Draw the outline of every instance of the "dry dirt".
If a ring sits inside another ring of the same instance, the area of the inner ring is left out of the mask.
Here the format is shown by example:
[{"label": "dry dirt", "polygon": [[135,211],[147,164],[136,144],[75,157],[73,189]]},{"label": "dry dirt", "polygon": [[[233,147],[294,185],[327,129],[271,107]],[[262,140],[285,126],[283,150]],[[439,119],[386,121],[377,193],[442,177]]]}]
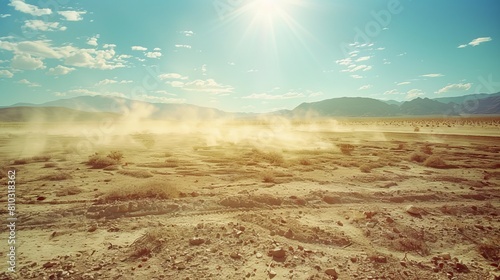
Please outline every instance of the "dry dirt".
[{"label": "dry dirt", "polygon": [[[500,237],[500,121],[494,118],[468,119],[456,120],[398,119],[291,122],[279,119],[268,121],[182,124],[158,123],[140,125],[141,130],[127,130],[127,124],[112,124],[105,129],[98,124],[0,124],[1,185],[7,186],[7,170],[16,170],[17,252],[16,274],[7,273],[7,229],[3,226],[0,271],[0,279],[499,279]],[[7,191],[0,199],[7,206]],[[2,216],[7,217],[7,207],[1,207]]]}]

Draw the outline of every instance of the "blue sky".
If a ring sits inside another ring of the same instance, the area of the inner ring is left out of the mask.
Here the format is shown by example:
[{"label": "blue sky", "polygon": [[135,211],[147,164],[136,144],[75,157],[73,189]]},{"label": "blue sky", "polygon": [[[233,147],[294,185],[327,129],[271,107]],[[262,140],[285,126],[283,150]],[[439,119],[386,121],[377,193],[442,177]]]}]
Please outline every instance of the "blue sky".
[{"label": "blue sky", "polygon": [[232,111],[262,112],[293,108],[301,103],[345,96],[355,96],[404,101],[419,97],[448,97],[482,92],[491,93],[500,91],[500,16],[500,2],[494,0],[474,1],[349,0],[230,0],[134,1],[8,0],[0,2],[0,106],[23,102],[37,103],[83,95],[114,95],[151,102],[186,103]]}]

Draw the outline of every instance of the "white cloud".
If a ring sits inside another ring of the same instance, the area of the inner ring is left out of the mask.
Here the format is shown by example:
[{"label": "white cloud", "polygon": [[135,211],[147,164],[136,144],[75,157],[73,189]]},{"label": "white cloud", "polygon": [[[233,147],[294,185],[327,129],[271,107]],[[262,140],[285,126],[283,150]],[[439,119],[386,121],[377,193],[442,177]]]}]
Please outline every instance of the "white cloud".
[{"label": "white cloud", "polygon": [[103,80],[102,80],[95,84],[95,86],[101,86],[105,85],[118,83],[118,81],[110,79],[105,79]]},{"label": "white cloud", "polygon": [[458,84],[451,84],[444,87],[437,91],[436,93],[439,94],[452,91],[466,91],[470,89],[472,85],[471,83],[460,83]]},{"label": "white cloud", "polygon": [[344,65],[346,66],[351,64],[352,63],[352,59],[350,58],[344,58],[346,59],[337,60],[336,63],[340,65]]},{"label": "white cloud", "polygon": [[401,94],[398,90],[394,89],[384,92],[384,95],[390,95],[397,94]]},{"label": "white cloud", "polygon": [[180,98],[172,98],[160,96],[161,97],[142,94],[144,95],[138,95],[137,97],[141,100],[146,101],[150,101],[164,103],[176,103],[178,104],[187,102],[186,101],[186,99]]},{"label": "white cloud", "polygon": [[[70,45],[59,47],[52,47],[49,40],[40,40],[36,41],[25,41],[17,43],[13,43],[5,41],[0,41],[0,48],[14,52],[14,57],[19,56],[16,61],[21,63],[21,59],[33,61],[38,60],[37,64],[40,69],[43,65],[40,59],[47,58],[53,58],[61,60],[68,66],[73,66],[100,69],[113,69],[123,67],[125,68],[124,61],[115,57],[115,50],[113,49],[98,50],[94,49],[80,49]],[[20,64],[14,63],[16,65]]]},{"label": "white cloud", "polygon": [[477,46],[482,43],[492,41],[492,38],[490,37],[481,37],[474,39],[470,42],[466,44],[462,44],[457,47],[460,48],[464,48],[468,46],[469,45],[474,47]]},{"label": "white cloud", "polygon": [[433,78],[438,77],[442,77],[445,75],[438,73],[435,73],[431,74],[425,74],[420,76],[423,77],[428,77]]},{"label": "white cloud", "polygon": [[412,83],[410,82],[399,82],[401,83],[397,83],[397,85],[406,85]]},{"label": "white cloud", "polygon": [[245,99],[255,99],[274,100],[282,100],[287,99],[302,98],[306,96],[302,93],[298,92],[287,92],[287,93],[279,95],[274,95],[267,93],[254,93],[250,95],[243,97]]},{"label": "white cloud", "polygon": [[174,46],[177,48],[185,48],[189,49],[193,48],[189,45],[177,44]]},{"label": "white cloud", "polygon": [[118,83],[122,84],[126,84],[133,83],[133,81],[131,80],[122,80]]},{"label": "white cloud", "polygon": [[40,20],[26,20],[25,23],[24,28],[27,28],[35,30],[46,31],[54,31],[59,30],[63,31],[66,30],[66,26],[60,26],[59,22],[47,22]]},{"label": "white cloud", "polygon": [[207,75],[207,65],[205,64],[203,64],[201,68],[202,75]]},{"label": "white cloud", "polygon": [[324,93],[322,92],[310,92],[308,96],[309,97],[315,97],[324,95]]},{"label": "white cloud", "polygon": [[6,70],[0,70],[0,78],[12,78],[13,76],[13,75],[10,71]]},{"label": "white cloud", "polygon": [[33,70],[41,68],[45,68],[43,62],[40,58],[34,57],[28,54],[21,54],[19,55],[15,55],[11,62],[11,65],[13,68],[25,70]]},{"label": "white cloud", "polygon": [[351,75],[352,78],[359,79],[363,78],[364,77],[356,74],[355,75]]},{"label": "white cloud", "polygon": [[372,66],[362,65],[356,65],[352,64],[348,66],[349,69],[342,70],[341,72],[354,72],[362,70],[363,71],[367,71],[372,69]]},{"label": "white cloud", "polygon": [[194,34],[194,32],[192,31],[181,31],[181,33],[188,37],[195,35]]},{"label": "white cloud", "polygon": [[424,94],[421,90],[417,89],[413,89],[409,91],[408,90],[406,97],[408,99],[412,99],[417,97],[420,96],[424,95]]},{"label": "white cloud", "polygon": [[40,87],[40,85],[36,83],[31,82],[26,79],[23,79],[16,82],[16,83],[28,85],[30,87]]},{"label": "white cloud", "polygon": [[162,74],[157,77],[162,80],[169,79],[176,79],[185,80],[189,78],[181,75],[182,74],[174,73],[165,73],[167,74]]},{"label": "white cloud", "polygon": [[198,79],[191,82],[185,83],[183,87],[181,87],[185,90],[192,91],[206,92],[214,94],[226,93],[230,93],[233,91],[233,87],[227,85],[223,85],[218,83],[214,80],[213,79],[201,80]]},{"label": "white cloud", "polygon": [[166,84],[168,84],[172,86],[173,87],[181,88],[185,85],[184,82],[178,81],[167,81]]},{"label": "white cloud", "polygon": [[103,48],[107,49],[108,48],[114,48],[117,46],[114,44],[105,44],[104,43]]},{"label": "white cloud", "polygon": [[51,9],[47,8],[45,8],[41,9],[34,5],[28,4],[21,0],[11,0],[10,4],[8,5],[14,7],[15,10],[35,16],[39,16],[48,15],[52,14],[52,13]]},{"label": "white cloud", "polygon": [[159,59],[162,55],[162,53],[160,52],[147,52],[146,54],[145,52],[145,56],[149,58],[154,58]]},{"label": "white cloud", "polygon": [[100,36],[98,33],[96,36],[90,38],[87,42],[87,44],[92,46],[96,46],[98,45],[97,41]]},{"label": "white cloud", "polygon": [[372,57],[370,56],[362,56],[364,57],[360,57],[355,61],[358,62],[365,61],[370,59]]},{"label": "white cloud", "polygon": [[62,15],[67,21],[79,21],[83,20],[82,15],[86,14],[86,11],[58,11],[58,14]]},{"label": "white cloud", "polygon": [[132,50],[141,51],[146,51],[147,49],[147,48],[140,46],[132,46],[131,48]]},{"label": "white cloud", "polygon": [[0,18],[6,18],[11,16],[11,14],[0,14]]},{"label": "white cloud", "polygon": [[154,51],[162,51],[160,50],[162,49],[157,47],[152,50]]},{"label": "white cloud", "polygon": [[66,67],[61,65],[59,65],[53,68],[50,68],[47,74],[52,75],[65,75],[75,70],[75,68]]},{"label": "white cloud", "polygon": [[365,85],[361,86],[358,90],[364,90],[369,89],[373,87],[372,85]]}]

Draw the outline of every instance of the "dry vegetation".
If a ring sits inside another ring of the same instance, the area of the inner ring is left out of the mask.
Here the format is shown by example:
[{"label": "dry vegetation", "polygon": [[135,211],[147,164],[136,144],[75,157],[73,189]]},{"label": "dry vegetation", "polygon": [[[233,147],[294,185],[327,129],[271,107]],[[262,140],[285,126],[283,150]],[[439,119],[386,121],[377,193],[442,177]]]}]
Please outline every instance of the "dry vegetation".
[{"label": "dry vegetation", "polygon": [[[193,124],[192,133],[138,133],[128,137],[116,136],[110,144],[92,146],[93,150],[80,153],[70,144],[86,138],[73,137],[69,140],[60,135],[46,136],[51,149],[32,154],[13,154],[5,157],[0,167],[0,178],[4,179],[8,170],[18,170],[18,205],[23,218],[18,231],[24,242],[17,248],[19,255],[19,279],[413,279],[499,279],[500,157],[500,119],[483,118],[361,119],[327,120],[293,120],[275,134],[276,139],[259,139],[259,131],[273,131],[272,121],[236,121],[212,134],[203,129],[211,125]],[[23,141],[0,134],[0,141]],[[1,272],[0,279],[12,279]],[[234,139],[246,133],[248,138]]]}]

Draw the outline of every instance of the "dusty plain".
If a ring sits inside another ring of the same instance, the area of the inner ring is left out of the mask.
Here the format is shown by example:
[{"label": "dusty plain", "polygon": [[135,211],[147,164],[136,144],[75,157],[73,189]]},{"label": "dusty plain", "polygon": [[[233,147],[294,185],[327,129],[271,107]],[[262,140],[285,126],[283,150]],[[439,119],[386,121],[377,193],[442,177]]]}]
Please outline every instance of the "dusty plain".
[{"label": "dusty plain", "polygon": [[302,121],[271,118],[261,120],[125,123],[0,123],[0,179],[5,188],[1,196],[3,221],[7,225],[7,172],[16,171],[16,274],[7,273],[8,229],[2,227],[0,279],[479,279],[500,279],[500,118],[491,117],[451,118],[326,119]]}]

